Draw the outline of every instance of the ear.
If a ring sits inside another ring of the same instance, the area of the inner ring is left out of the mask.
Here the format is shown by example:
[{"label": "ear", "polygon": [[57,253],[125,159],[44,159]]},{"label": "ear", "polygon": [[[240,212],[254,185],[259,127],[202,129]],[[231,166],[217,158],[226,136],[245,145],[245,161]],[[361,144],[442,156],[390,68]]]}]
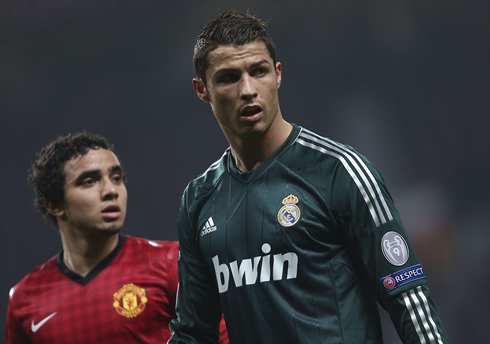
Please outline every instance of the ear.
[{"label": "ear", "polygon": [[207,103],[210,103],[210,100],[207,93],[207,90],[203,81],[199,78],[194,78],[192,81],[193,87],[195,90],[199,98],[203,101]]},{"label": "ear", "polygon": [[282,78],[282,65],[279,61],[278,63],[277,61],[275,69],[276,71],[277,88],[279,88],[281,84]]},{"label": "ear", "polygon": [[54,203],[45,201],[45,206],[48,212],[52,215],[58,218],[59,217],[63,216],[65,214],[65,210],[63,206],[61,205],[55,205]]}]

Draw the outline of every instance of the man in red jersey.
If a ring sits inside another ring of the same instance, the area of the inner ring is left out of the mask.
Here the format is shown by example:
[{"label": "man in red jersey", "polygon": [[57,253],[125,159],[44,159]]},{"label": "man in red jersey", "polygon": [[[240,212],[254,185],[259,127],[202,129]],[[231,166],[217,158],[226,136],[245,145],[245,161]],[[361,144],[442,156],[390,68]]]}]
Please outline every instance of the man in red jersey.
[{"label": "man in red jersey", "polygon": [[[59,138],[42,149],[39,153],[29,178],[36,191],[36,204],[48,222],[58,227],[63,248],[60,253],[32,271],[11,289],[7,317],[6,344],[17,343],[165,343],[171,335],[167,324],[175,317],[175,303],[178,280],[177,273],[178,243],[170,241],[153,241],[120,234],[126,214],[127,196],[124,171],[106,138],[84,132]],[[229,343],[223,321],[220,336],[220,343]]]}]

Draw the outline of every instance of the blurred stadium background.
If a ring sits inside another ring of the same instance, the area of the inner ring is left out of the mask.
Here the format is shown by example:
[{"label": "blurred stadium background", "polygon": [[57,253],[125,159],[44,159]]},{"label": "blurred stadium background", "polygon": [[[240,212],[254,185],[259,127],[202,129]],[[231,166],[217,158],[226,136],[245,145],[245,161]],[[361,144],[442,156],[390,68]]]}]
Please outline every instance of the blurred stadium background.
[{"label": "blurred stadium background", "polygon": [[[338,141],[349,144],[368,157],[381,171],[401,214],[418,256],[425,268],[436,305],[452,343],[489,343],[490,306],[488,265],[490,260],[489,138],[490,78],[489,57],[490,35],[490,2],[445,0],[423,1],[207,1],[121,0],[116,2],[48,0],[40,2],[20,0],[0,2],[0,324],[4,324],[9,290],[20,278],[58,252],[61,245],[57,231],[45,224],[33,205],[32,192],[25,178],[38,150],[59,135],[86,130],[108,137],[128,172],[129,210],[124,233],[155,239],[177,240],[176,223],[181,193],[189,180],[197,176],[221,155],[227,145],[209,107],[196,97],[191,85],[193,45],[202,25],[230,7],[270,20],[269,31],[277,46],[278,59],[283,65],[283,81],[279,95],[284,118]],[[383,313],[385,343],[400,343],[387,316]],[[4,338],[4,325],[0,325],[0,338]]]}]

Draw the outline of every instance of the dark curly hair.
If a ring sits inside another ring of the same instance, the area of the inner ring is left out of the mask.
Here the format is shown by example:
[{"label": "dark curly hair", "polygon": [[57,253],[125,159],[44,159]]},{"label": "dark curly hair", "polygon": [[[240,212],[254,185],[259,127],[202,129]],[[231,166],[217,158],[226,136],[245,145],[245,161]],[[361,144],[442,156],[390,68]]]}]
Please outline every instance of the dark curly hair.
[{"label": "dark curly hair", "polygon": [[275,67],[276,61],[276,48],[271,38],[264,28],[268,23],[261,20],[249,14],[235,14],[235,10],[228,10],[217,17],[202,28],[194,48],[193,62],[197,76],[206,84],[206,71],[208,67],[207,55],[221,45],[229,45],[242,46],[253,42],[257,40],[264,42]]},{"label": "dark curly hair", "polygon": [[58,227],[56,217],[49,213],[46,208],[45,202],[50,202],[57,205],[63,204],[64,200],[64,188],[65,178],[64,167],[66,162],[76,157],[85,155],[89,149],[107,149],[113,151],[113,146],[103,137],[85,132],[70,134],[64,137],[60,137],[43,148],[36,154],[37,158],[30,171],[28,179],[34,187],[35,193],[35,201],[34,203],[43,214],[46,222]]}]

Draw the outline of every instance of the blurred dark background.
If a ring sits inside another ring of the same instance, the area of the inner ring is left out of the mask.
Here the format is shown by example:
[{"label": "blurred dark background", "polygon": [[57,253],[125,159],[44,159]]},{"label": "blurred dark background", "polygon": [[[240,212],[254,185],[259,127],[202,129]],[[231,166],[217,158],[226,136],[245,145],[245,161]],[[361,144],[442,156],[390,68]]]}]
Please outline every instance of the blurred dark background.
[{"label": "blurred dark background", "polygon": [[[337,141],[349,144],[368,157],[381,170],[426,273],[438,310],[452,343],[489,343],[490,299],[488,291],[490,247],[489,152],[490,59],[490,2],[482,1],[437,0],[433,1],[162,1],[83,1],[45,0],[41,2],[18,0],[0,3],[0,325],[0,338],[4,338],[5,318],[9,289],[31,270],[57,253],[62,246],[57,231],[45,224],[33,205],[33,193],[25,178],[38,150],[56,137],[84,130],[106,136],[112,143],[129,176],[129,209],[124,233],[155,239],[177,240],[176,223],[181,194],[188,181],[199,175],[228,147],[209,106],[199,100],[191,87],[193,45],[202,26],[229,7],[249,12],[271,22],[268,30],[277,45],[278,59],[283,65],[283,80],[279,97],[284,118]],[[385,343],[399,343],[388,317],[383,313]]]}]

